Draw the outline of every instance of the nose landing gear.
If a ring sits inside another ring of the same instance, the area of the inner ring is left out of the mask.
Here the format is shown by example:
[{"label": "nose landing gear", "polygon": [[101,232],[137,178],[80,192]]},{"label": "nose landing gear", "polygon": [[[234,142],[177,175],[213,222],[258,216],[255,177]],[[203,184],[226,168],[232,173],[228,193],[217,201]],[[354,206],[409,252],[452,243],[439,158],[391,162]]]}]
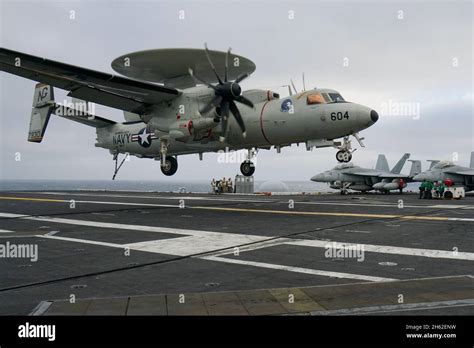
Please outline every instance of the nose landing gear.
[{"label": "nose landing gear", "polygon": [[[351,161],[352,157],[352,153],[357,149],[352,150],[351,141],[349,137],[350,136],[345,136],[341,145],[336,147],[336,148],[340,150],[336,153],[336,158],[338,162],[342,162],[346,163]],[[356,139],[361,147],[365,147],[366,146],[362,142],[364,138],[360,138],[358,134],[359,133],[355,133],[353,134],[352,134]]]}]

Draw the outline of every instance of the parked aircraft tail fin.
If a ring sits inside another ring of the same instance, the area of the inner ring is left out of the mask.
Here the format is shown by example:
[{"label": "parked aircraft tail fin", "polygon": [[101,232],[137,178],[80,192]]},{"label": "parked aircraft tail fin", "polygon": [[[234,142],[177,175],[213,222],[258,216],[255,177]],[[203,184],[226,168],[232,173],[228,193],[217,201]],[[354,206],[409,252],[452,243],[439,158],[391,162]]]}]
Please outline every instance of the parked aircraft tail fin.
[{"label": "parked aircraft tail fin", "polygon": [[411,168],[410,170],[409,177],[412,178],[416,175],[421,173],[422,172],[421,161],[419,160],[409,160],[407,161],[412,162]]},{"label": "parked aircraft tail fin", "polygon": [[388,172],[389,170],[389,168],[387,160],[384,154],[379,154],[378,157],[375,168],[376,170]]},{"label": "parked aircraft tail fin", "polygon": [[438,160],[427,160],[427,162],[430,162],[430,166],[429,169],[432,169],[434,165],[435,165],[439,162],[441,161]]},{"label": "parked aircraft tail fin", "polygon": [[409,153],[405,153],[395,165],[392,169],[391,172],[391,173],[395,174],[399,174],[401,171],[407,160],[410,156],[410,154]]},{"label": "parked aircraft tail fin", "polygon": [[40,143],[42,140],[46,130],[51,114],[55,107],[53,90],[52,86],[39,83],[35,86],[34,95],[30,120],[28,136],[28,141]]},{"label": "parked aircraft tail fin", "polygon": [[474,169],[474,151],[472,152],[471,153],[470,164],[470,168],[473,169]]}]

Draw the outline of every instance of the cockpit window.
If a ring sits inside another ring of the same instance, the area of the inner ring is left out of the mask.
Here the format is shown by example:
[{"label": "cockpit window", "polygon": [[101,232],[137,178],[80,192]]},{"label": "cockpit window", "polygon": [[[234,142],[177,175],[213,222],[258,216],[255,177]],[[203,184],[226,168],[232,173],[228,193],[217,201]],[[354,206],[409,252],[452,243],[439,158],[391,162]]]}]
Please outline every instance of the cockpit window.
[{"label": "cockpit window", "polygon": [[317,104],[321,104],[325,103],[325,102],[322,96],[318,93],[314,93],[307,95],[307,104],[310,105]]},{"label": "cockpit window", "polygon": [[328,93],[329,97],[331,98],[332,102],[344,102],[344,100],[342,96],[338,93]]},{"label": "cockpit window", "polygon": [[354,164],[352,163],[343,163],[339,165],[338,165],[332,169],[335,170],[340,170],[349,168],[353,168],[354,166]]},{"label": "cockpit window", "polygon": [[323,97],[326,102],[326,103],[330,103],[331,101],[331,100],[327,93],[321,93]]}]

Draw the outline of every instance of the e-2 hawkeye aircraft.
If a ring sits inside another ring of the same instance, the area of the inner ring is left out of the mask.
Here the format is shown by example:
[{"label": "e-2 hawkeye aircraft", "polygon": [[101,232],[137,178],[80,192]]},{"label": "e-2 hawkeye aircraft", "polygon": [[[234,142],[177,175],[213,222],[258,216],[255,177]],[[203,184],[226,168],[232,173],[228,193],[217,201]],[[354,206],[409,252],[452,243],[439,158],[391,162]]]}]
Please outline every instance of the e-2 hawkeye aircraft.
[{"label": "e-2 hawkeye aircraft", "polygon": [[[332,146],[338,149],[336,157],[339,162],[349,162],[352,157],[351,136],[355,137],[360,145],[364,146],[358,132],[371,126],[378,120],[377,112],[365,106],[345,101],[337,91],[329,89],[315,89],[294,94],[280,100],[278,93],[268,90],[254,89],[243,91],[239,84],[255,70],[255,64],[247,58],[231,53],[231,48],[226,52],[208,50],[207,44],[204,49],[159,49],[135,52],[119,57],[112,62],[112,68],[125,77],[113,75],[46,59],[6,49],[0,47],[0,70],[39,82],[35,89],[28,141],[42,142],[51,113],[96,128],[97,136],[96,147],[109,149],[115,161],[114,178],[126,158],[118,166],[118,155],[123,154],[160,160],[162,173],[169,176],[175,174],[178,168],[177,155],[198,154],[201,160],[203,153],[227,150],[248,149],[248,156],[240,168],[243,175],[250,176],[256,171],[251,159],[259,149],[269,149],[273,146],[279,152],[282,147],[305,142],[307,149]],[[124,111],[125,122],[119,123],[97,116],[83,106],[85,102],[90,106],[96,103]],[[55,103],[53,87],[66,90],[75,103]],[[244,104],[240,109],[236,104]]]}]

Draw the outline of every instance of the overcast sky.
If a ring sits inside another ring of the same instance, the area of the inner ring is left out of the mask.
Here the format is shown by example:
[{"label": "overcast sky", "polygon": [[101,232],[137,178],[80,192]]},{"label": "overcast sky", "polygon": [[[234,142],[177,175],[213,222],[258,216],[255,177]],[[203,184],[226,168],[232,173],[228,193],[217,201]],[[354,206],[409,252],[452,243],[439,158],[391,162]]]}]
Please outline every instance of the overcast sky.
[{"label": "overcast sky", "polygon": [[[184,2],[132,1],[1,1],[1,46],[7,48],[105,72],[114,72],[109,65],[114,58],[132,51],[156,48],[183,47],[201,48],[206,41],[211,49],[226,50],[230,45],[234,52],[255,61],[256,72],[242,84],[243,88],[271,88],[285,95],[286,89],[277,87],[287,83],[291,76],[301,88],[301,72],[305,73],[307,87],[324,87],[337,89],[348,100],[375,108],[381,116],[377,124],[362,133],[367,147],[354,153],[354,163],[373,168],[378,153],[385,153],[391,167],[405,151],[412,153],[412,159],[452,159],[453,153],[458,153],[458,164],[468,165],[470,151],[474,150],[473,93],[473,6],[471,1],[428,1],[392,2],[370,1],[307,2],[243,1],[222,3],[215,1]],[[112,157],[107,150],[94,147],[95,132],[93,128],[53,116],[41,145],[26,141],[35,82],[0,72],[1,103],[0,108],[0,179],[110,179],[113,171]],[[336,165],[335,148],[308,151],[302,146],[283,149],[279,155],[274,151],[259,151],[256,180],[307,180],[313,175]],[[172,178],[163,177],[157,161],[134,158],[124,166],[118,178],[142,180],[156,179],[167,180],[208,179],[212,177],[233,176],[238,173],[239,164],[219,164],[215,154],[205,154],[203,163],[194,155],[179,157],[179,172]],[[409,102],[414,108],[413,115],[398,115],[386,107]],[[97,114],[118,121],[123,120],[121,111],[97,106]],[[66,94],[56,89],[56,100],[64,100]],[[179,10],[185,10],[185,20],[178,19]],[[75,19],[70,19],[71,11],[75,12]],[[19,153],[21,161],[14,160]]]}]

